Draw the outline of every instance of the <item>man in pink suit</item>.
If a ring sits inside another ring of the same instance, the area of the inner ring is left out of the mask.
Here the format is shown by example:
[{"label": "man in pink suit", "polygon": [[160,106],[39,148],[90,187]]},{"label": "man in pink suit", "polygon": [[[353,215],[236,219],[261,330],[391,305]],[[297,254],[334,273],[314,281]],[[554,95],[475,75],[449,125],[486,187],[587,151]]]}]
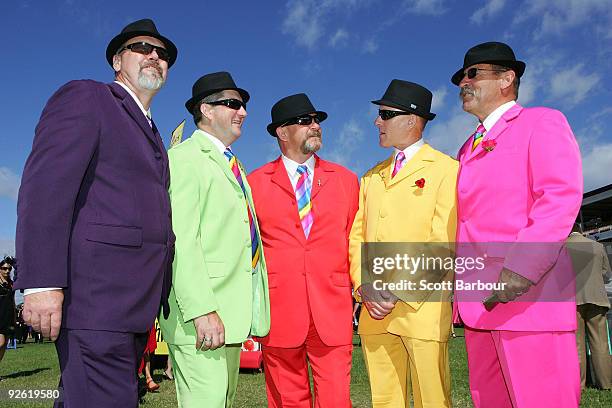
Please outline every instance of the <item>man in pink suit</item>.
[{"label": "man in pink suit", "polygon": [[[359,186],[356,175],[340,165],[320,159],[315,153],[322,145],[322,131],[320,123],[328,117],[326,113],[315,109],[304,93],[284,97],[271,108],[272,123],[266,127],[271,136],[276,137],[282,154],[275,160],[254,171],[248,178],[257,213],[268,271],[271,317],[271,328],[268,336],[262,338],[267,393],[269,407],[320,408],[349,408],[351,404],[349,391],[352,347],[352,301],[348,259],[348,237],[358,205]],[[314,383],[314,405],[310,390],[308,361],[312,372]]]},{"label": "man in pink suit", "polygon": [[546,108],[524,108],[515,102],[518,96],[519,80],[525,69],[525,63],[517,61],[511,48],[503,43],[489,42],[472,47],[465,55],[464,64],[452,77],[451,81],[459,86],[464,110],[479,118],[479,126],[459,151],[458,208],[457,242],[459,251],[468,243],[484,250],[488,273],[494,272],[495,280],[506,285],[477,299],[467,291],[455,290],[456,310],[464,323],[472,398],[477,408],[578,407],[580,398],[579,368],[575,342],[576,321],[574,296],[556,298],[550,288],[560,285],[566,264],[561,244],[569,234],[581,204],[583,183],[579,149],[568,122],[561,112]]}]

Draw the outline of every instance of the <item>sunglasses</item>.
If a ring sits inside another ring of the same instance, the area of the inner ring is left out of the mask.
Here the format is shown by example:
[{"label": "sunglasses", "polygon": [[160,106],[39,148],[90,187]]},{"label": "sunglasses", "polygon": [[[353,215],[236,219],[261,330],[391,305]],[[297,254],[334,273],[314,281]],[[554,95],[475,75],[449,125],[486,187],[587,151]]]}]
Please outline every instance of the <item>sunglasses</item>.
[{"label": "sunglasses", "polygon": [[381,118],[384,122],[385,121],[400,115],[410,115],[414,113],[402,111],[387,110],[379,109],[378,114]]},{"label": "sunglasses", "polygon": [[12,267],[0,267],[0,270],[5,271],[9,271],[9,273],[12,269]]},{"label": "sunglasses", "polygon": [[144,42],[138,42],[129,44],[119,49],[116,54],[118,55],[125,50],[128,49],[133,52],[144,55],[149,55],[155,50],[160,60],[169,61],[169,53],[165,48],[157,46]]},{"label": "sunglasses", "polygon": [[304,116],[300,116],[293,119],[284,123],[281,127],[287,126],[295,124],[302,126],[307,125],[311,125],[313,121],[317,124],[320,124],[320,118],[317,116],[313,116],[308,115]]},{"label": "sunglasses", "polygon": [[471,68],[470,68],[464,72],[464,78],[466,75],[468,79],[472,79],[476,77],[477,76],[479,71],[495,72],[502,73],[500,72],[505,72],[508,70],[504,69],[486,69],[473,67]]},{"label": "sunglasses", "polygon": [[246,103],[242,101],[237,99],[232,98],[230,99],[225,99],[211,102],[207,102],[207,104],[215,106],[222,105],[234,110],[238,110],[242,107],[246,110]]}]

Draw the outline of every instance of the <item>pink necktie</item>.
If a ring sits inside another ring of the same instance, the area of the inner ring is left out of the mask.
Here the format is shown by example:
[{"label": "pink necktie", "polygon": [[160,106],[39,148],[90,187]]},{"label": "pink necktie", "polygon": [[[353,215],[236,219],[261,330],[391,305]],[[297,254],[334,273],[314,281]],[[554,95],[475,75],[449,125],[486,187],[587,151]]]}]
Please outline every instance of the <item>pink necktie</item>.
[{"label": "pink necktie", "polygon": [[392,174],[392,178],[400,171],[403,166],[405,162],[405,155],[403,151],[399,151],[396,156],[394,168]]}]

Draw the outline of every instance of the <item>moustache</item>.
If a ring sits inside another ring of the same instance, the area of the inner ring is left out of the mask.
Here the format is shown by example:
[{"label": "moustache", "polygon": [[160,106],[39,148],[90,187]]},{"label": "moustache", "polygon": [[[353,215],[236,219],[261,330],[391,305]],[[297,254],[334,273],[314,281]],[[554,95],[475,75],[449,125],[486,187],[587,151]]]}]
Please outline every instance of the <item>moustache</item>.
[{"label": "moustache", "polygon": [[471,88],[467,86],[465,86],[461,88],[459,96],[462,97],[469,95],[474,96],[474,90]]},{"label": "moustache", "polygon": [[322,138],[321,137],[321,131],[315,130],[311,131],[311,132],[309,136],[309,138],[314,137]]},{"label": "moustache", "polygon": [[158,63],[156,62],[145,62],[141,67],[141,71],[147,68],[154,68],[161,77],[162,74],[162,70]]}]

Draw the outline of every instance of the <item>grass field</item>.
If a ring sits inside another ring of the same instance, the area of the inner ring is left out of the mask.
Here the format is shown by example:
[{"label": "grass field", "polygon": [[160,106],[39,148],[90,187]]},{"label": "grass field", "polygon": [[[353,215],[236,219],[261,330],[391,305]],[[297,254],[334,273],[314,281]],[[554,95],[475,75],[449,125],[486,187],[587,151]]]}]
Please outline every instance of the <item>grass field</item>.
[{"label": "grass field", "polygon": [[[55,349],[52,343],[36,344],[29,343],[14,350],[7,350],[4,360],[0,364],[0,375],[4,378],[0,383],[0,407],[14,407],[18,408],[52,406],[52,402],[48,400],[44,402],[12,402],[5,399],[7,389],[53,389],[57,387],[59,375]],[[459,408],[472,407],[469,393],[464,340],[461,336],[451,340],[450,346],[453,406]],[[240,375],[235,408],[266,407],[264,375],[260,373],[245,372]],[[354,408],[371,407],[369,384],[360,347],[356,345],[354,351],[351,387],[352,400]],[[161,384],[159,393],[148,394],[145,398],[144,408],[176,407],[176,396],[173,382],[162,379],[162,370],[157,370],[153,378]],[[612,408],[612,392],[593,389],[587,389],[583,394],[581,407],[598,408]]]}]

